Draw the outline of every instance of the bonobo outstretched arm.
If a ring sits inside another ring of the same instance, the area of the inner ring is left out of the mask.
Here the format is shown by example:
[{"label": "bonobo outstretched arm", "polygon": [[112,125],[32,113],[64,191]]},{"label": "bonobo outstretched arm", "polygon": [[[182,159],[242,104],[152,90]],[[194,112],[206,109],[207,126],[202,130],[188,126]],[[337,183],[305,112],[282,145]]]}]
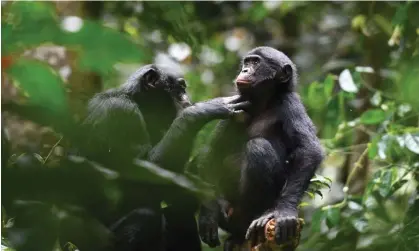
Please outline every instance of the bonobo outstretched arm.
[{"label": "bonobo outstretched arm", "polygon": [[244,108],[249,105],[249,102],[239,102],[239,96],[237,96],[216,98],[208,101],[198,103],[183,110],[180,115],[176,118],[163,138],[150,152],[149,156],[149,160],[171,171],[182,172],[188,159],[196,136],[200,129],[207,123],[215,119],[224,119],[238,113]]}]

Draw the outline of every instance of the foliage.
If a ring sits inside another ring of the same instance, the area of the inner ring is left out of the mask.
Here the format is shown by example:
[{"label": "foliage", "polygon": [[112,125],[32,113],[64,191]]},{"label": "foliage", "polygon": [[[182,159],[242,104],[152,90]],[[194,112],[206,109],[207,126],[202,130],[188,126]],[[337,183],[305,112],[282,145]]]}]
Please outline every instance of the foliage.
[{"label": "foliage", "polygon": [[[4,4],[2,14],[2,74],[18,88],[23,97],[3,104],[3,110],[44,126],[52,127],[57,141],[46,155],[36,151],[23,153],[15,150],[8,154],[8,135],[2,135],[2,158],[11,156],[8,164],[2,161],[3,187],[6,191],[2,204],[11,203],[37,208],[31,200],[35,198],[54,208],[52,217],[61,224],[70,217],[79,217],[63,198],[73,198],[71,194],[89,196],[91,190],[105,191],[104,196],[110,208],[117,202],[120,191],[115,190],[114,183],[123,178],[160,184],[174,184],[201,196],[211,196],[212,190],[195,176],[170,172],[144,160],[137,160],[138,169],[116,171],[80,156],[57,156],[53,154],[58,146],[77,144],[77,118],[70,110],[73,97],[67,92],[72,81],[66,81],[50,65],[27,57],[23,52],[42,45],[59,45],[74,53],[76,57],[69,60],[74,70],[98,73],[105,83],[118,73],[115,66],[128,63],[144,64],[153,60],[179,66],[185,71],[189,91],[195,101],[226,94],[232,90],[231,80],[236,72],[241,54],[252,47],[265,44],[281,48],[293,58],[300,70],[299,92],[310,116],[316,125],[328,156],[323,167],[312,180],[306,199],[300,206],[308,223],[304,230],[299,250],[419,250],[419,230],[417,222],[419,215],[419,102],[417,98],[419,91],[419,5],[415,2],[382,3],[352,2],[311,3],[305,2],[186,2],[182,3],[154,2],[105,2],[102,11],[103,20],[62,16],[55,10],[53,2],[35,2],[17,1]],[[46,171],[76,169],[83,174],[98,178],[86,185],[75,177],[69,177],[69,181],[44,179]],[[214,124],[210,124],[201,131],[194,150],[204,146]],[[7,172],[14,168],[28,177],[17,181]],[[7,210],[3,215],[2,229],[6,232],[13,223],[7,216]],[[340,186],[343,190],[342,194],[332,195]],[[165,51],[166,57],[159,61],[158,55]],[[2,238],[2,245],[9,246],[7,239]],[[333,175],[329,167],[343,175]],[[337,164],[335,159],[344,159],[343,164]],[[66,26],[70,19],[73,27]],[[322,203],[312,203],[320,198]],[[357,182],[362,188],[357,190]]]}]

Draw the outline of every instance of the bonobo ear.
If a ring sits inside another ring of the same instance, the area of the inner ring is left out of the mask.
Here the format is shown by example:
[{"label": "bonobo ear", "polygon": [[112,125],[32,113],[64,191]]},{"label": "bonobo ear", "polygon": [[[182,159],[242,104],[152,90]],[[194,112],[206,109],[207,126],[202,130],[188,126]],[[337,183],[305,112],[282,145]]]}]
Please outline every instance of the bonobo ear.
[{"label": "bonobo ear", "polygon": [[151,68],[145,72],[143,76],[144,82],[147,88],[148,87],[156,87],[154,86],[155,82],[159,79],[159,73],[154,69]]},{"label": "bonobo ear", "polygon": [[280,79],[281,82],[289,82],[291,80],[293,72],[291,65],[287,64],[281,68]]},{"label": "bonobo ear", "polygon": [[179,85],[183,88],[186,88],[187,84],[186,86],[186,82],[184,78],[178,78],[177,81]]}]

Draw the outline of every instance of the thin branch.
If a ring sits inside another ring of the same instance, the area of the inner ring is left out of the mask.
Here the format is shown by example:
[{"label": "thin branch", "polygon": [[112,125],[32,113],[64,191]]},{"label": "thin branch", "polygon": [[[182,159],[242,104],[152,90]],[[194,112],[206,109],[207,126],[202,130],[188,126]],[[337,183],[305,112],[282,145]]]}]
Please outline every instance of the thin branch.
[{"label": "thin branch", "polygon": [[44,160],[43,164],[46,164],[47,161],[51,155],[55,148],[56,148],[63,138],[63,136],[61,136],[61,137],[54,145],[51,149],[48,154]]}]

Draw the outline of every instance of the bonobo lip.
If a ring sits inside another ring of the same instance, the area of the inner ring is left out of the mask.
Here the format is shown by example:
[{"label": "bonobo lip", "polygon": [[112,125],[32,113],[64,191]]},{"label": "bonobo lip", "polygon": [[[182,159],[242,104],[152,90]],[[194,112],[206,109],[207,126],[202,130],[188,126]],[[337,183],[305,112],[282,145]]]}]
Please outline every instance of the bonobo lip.
[{"label": "bonobo lip", "polygon": [[236,83],[237,86],[244,86],[242,87],[250,86],[252,82],[248,80],[240,79],[236,79],[235,83]]}]

